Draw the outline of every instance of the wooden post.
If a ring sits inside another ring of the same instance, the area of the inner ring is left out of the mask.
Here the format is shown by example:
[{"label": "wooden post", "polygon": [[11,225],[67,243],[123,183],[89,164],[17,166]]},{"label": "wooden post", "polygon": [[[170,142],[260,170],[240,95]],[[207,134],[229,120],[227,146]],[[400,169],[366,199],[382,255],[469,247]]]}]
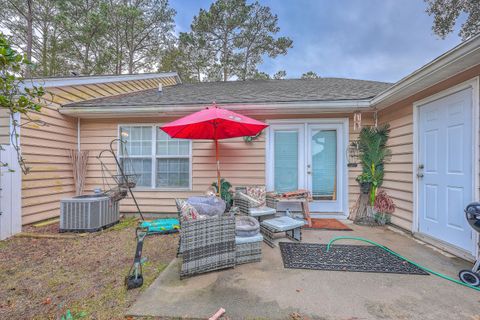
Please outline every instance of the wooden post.
[{"label": "wooden post", "polygon": [[217,173],[217,185],[218,195],[221,199],[221,182],[220,171],[219,154],[218,145],[218,141],[216,138],[215,142],[216,154]]},{"label": "wooden post", "polygon": [[302,207],[304,214],[305,219],[307,222],[308,227],[311,228],[312,226],[312,222],[310,214],[309,203],[308,198],[305,198],[304,201],[300,202],[302,203]]}]

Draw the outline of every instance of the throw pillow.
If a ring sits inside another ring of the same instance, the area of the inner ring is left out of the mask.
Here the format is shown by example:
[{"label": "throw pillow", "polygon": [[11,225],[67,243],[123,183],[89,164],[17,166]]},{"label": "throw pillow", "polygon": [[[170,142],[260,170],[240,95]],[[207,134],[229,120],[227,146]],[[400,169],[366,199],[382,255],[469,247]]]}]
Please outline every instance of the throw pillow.
[{"label": "throw pillow", "polygon": [[259,206],[264,206],[266,202],[266,190],[265,186],[247,186],[246,189],[246,194],[251,197],[257,200],[260,204]]},{"label": "throw pillow", "polygon": [[182,221],[190,221],[204,218],[203,216],[199,215],[196,209],[190,204],[187,201],[181,200],[180,205],[180,209]]}]

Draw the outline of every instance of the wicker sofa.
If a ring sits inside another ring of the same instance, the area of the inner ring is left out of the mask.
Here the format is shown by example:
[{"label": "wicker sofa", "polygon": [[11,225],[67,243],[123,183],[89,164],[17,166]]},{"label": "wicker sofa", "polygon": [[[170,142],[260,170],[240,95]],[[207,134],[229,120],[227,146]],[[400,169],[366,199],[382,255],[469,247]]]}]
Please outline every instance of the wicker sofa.
[{"label": "wicker sofa", "polygon": [[183,278],[203,273],[235,266],[236,258],[235,233],[235,218],[230,216],[223,216],[199,220],[187,221],[182,221],[180,206],[180,199],[176,199],[176,203],[178,211],[180,224],[180,240],[177,254],[182,257],[182,263],[180,273],[180,278]]}]

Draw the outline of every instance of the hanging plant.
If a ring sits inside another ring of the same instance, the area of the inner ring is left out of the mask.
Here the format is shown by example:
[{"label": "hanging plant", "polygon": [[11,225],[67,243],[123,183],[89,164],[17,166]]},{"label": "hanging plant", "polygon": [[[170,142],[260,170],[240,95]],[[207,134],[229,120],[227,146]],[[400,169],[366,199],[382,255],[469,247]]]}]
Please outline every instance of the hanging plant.
[{"label": "hanging plant", "polygon": [[252,142],[257,139],[259,138],[263,131],[263,130],[261,131],[257,134],[253,136],[245,136],[243,137],[244,141],[248,143]]},{"label": "hanging plant", "polygon": [[390,131],[388,124],[378,127],[363,127],[360,133],[358,145],[360,153],[359,159],[362,166],[362,174],[355,179],[362,185],[368,183],[370,188],[369,193],[369,203],[373,208],[378,188],[382,185],[384,176],[384,164],[391,158],[391,150],[387,147],[387,143]]},{"label": "hanging plant", "polygon": [[[41,121],[30,118],[30,112],[40,112],[41,108],[40,99],[45,93],[43,87],[33,85],[28,88],[25,84],[26,79],[21,74],[31,67],[32,63],[23,55],[14,50],[4,35],[0,32],[0,109],[6,110],[11,119],[12,127],[12,131],[10,135],[10,141],[17,155],[17,160],[23,173],[27,174],[30,168],[27,166],[25,161],[21,154],[18,131],[21,126],[20,122],[15,115],[19,114],[28,120],[23,125],[33,122],[40,125],[46,125]],[[8,163],[0,163],[0,166],[8,166]]]}]

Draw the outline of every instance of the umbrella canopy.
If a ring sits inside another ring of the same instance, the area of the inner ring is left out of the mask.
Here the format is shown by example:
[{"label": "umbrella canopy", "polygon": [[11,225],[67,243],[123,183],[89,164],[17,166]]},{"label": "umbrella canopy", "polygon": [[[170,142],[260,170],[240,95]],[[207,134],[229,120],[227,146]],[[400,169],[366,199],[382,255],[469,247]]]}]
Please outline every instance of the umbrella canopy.
[{"label": "umbrella canopy", "polygon": [[220,176],[220,169],[218,151],[218,140],[246,136],[255,136],[265,128],[269,126],[262,122],[216,106],[212,106],[179,119],[164,125],[160,128],[172,138],[191,139],[202,139],[215,140],[217,168],[217,180],[218,192],[220,193],[221,189]]},{"label": "umbrella canopy", "polygon": [[264,123],[228,110],[213,106],[191,114],[163,126],[160,128],[173,138],[192,139],[203,139],[218,140],[230,138],[255,135],[268,126]]}]

